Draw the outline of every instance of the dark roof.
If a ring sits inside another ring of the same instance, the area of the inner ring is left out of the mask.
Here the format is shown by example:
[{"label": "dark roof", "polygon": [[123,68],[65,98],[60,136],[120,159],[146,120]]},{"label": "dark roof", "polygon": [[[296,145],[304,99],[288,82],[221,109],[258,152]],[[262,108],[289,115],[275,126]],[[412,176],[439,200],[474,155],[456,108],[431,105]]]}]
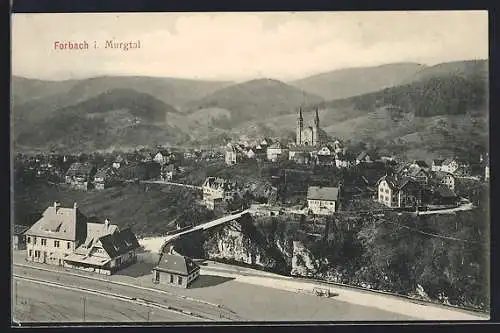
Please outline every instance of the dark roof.
[{"label": "dark roof", "polygon": [[427,176],[427,172],[423,169],[420,167],[410,167],[408,171],[408,175],[411,177],[415,177],[417,176],[421,173]]},{"label": "dark roof", "polygon": [[29,226],[19,225],[14,225],[13,232],[14,235],[20,235],[22,234],[29,229]]},{"label": "dark roof", "polygon": [[425,161],[421,160],[417,160],[413,162],[415,163],[413,164],[415,164],[422,168],[428,168],[428,164]]},{"label": "dark roof", "polygon": [[361,160],[365,158],[366,157],[370,158],[369,157],[369,156],[367,152],[365,151],[361,152],[357,157],[356,160]]},{"label": "dark roof", "polygon": [[317,158],[319,162],[331,162],[335,160],[334,156],[332,155],[318,155]]},{"label": "dark roof", "polygon": [[433,165],[437,166],[441,166],[443,164],[444,160],[445,159],[434,159],[433,161]]},{"label": "dark roof", "polygon": [[108,254],[112,258],[116,257],[129,251],[137,248],[140,246],[136,237],[132,232],[130,228],[125,229],[116,233],[106,235],[99,238],[103,248]]},{"label": "dark roof", "polygon": [[94,176],[96,178],[103,178],[111,176],[113,173],[113,169],[108,167],[100,169],[99,169]]},{"label": "dark roof", "polygon": [[339,189],[338,187],[323,187],[311,186],[308,188],[307,199],[310,200],[317,200],[334,201],[338,199]]},{"label": "dark roof", "polygon": [[86,162],[84,163],[76,162],[72,164],[71,165],[66,174],[66,175],[71,176],[88,176],[93,171],[94,167],[92,164]]},{"label": "dark roof", "polygon": [[156,269],[168,272],[180,274],[186,276],[199,269],[199,266],[195,263],[189,258],[184,256],[172,254],[164,253],[160,258],[158,265],[154,268]]},{"label": "dark roof", "polygon": [[410,183],[415,183],[410,178],[403,176],[384,175],[386,176],[381,177],[377,183],[377,187],[379,185],[381,181],[385,180],[392,189],[401,189]]}]

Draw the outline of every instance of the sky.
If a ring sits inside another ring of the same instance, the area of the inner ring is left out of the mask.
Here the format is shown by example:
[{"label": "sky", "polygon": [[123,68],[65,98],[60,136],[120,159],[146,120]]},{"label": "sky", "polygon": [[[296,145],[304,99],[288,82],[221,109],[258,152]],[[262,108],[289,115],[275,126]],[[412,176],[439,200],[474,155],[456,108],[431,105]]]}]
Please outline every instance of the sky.
[{"label": "sky", "polygon": [[[488,58],[488,11],[447,11],[401,12],[321,12],[237,13],[136,13],[12,14],[12,74],[46,80],[59,80],[107,75],[130,75],[175,77],[193,79],[242,81],[257,78],[272,78],[287,81],[342,68],[373,66],[397,62],[416,62],[428,65],[451,61]],[[89,50],[61,50],[53,48],[56,41],[89,42]],[[141,48],[128,50],[103,48],[107,39],[119,42],[140,41]],[[95,40],[98,48],[93,47]]]}]

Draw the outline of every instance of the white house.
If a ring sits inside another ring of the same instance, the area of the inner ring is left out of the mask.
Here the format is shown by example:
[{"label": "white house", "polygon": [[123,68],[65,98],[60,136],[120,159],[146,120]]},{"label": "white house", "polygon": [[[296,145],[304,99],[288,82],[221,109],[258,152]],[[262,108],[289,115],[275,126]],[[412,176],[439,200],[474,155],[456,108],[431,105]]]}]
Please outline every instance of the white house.
[{"label": "white house", "polygon": [[62,266],[64,258],[72,253],[85,240],[86,234],[86,217],[80,213],[76,202],[72,208],[64,208],[56,201],[53,206],[49,206],[44,212],[41,218],[25,232],[27,247],[27,260],[30,261]]},{"label": "white house", "polygon": [[331,156],[334,152],[334,148],[328,145],[324,145],[326,146],[320,147],[322,148],[318,150],[317,155],[322,156]]},{"label": "white house", "polygon": [[167,151],[160,151],[154,156],[153,160],[161,165],[163,165],[167,163],[167,158],[169,154]]},{"label": "white house", "polygon": [[255,158],[255,151],[254,153],[253,149],[250,148],[246,153],[247,158],[251,159]]},{"label": "white house", "polygon": [[385,175],[377,183],[378,192],[377,193],[377,201],[389,207],[401,207],[412,206],[419,203],[421,199],[421,187],[414,181],[407,177],[403,177],[396,175],[391,176]]},{"label": "white house", "polygon": [[205,181],[202,187],[203,195],[203,201],[205,205],[209,208],[214,205],[214,199],[221,199],[226,202],[231,200],[235,198],[238,193],[236,183],[222,178],[208,177]]},{"label": "white house", "polygon": [[267,159],[270,161],[275,162],[284,157],[286,158],[288,155],[288,150],[287,148],[282,146],[278,141],[267,148]]},{"label": "white house", "polygon": [[325,187],[309,186],[307,196],[308,208],[313,214],[318,215],[329,215],[334,213],[338,210],[339,194],[339,187]]},{"label": "white house", "polygon": [[231,146],[232,147],[227,147],[225,150],[225,162],[227,166],[235,165],[237,162],[237,156],[238,154],[235,148]]},{"label": "white house", "polygon": [[358,155],[356,159],[356,163],[357,165],[361,163],[371,163],[372,161],[372,160],[369,154],[365,151],[363,151]]}]

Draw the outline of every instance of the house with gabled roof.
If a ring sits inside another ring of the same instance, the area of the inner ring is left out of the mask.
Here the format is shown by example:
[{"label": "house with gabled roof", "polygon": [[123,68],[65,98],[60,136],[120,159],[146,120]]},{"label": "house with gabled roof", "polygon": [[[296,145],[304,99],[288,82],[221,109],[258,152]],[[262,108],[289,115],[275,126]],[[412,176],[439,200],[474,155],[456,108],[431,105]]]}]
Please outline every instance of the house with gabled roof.
[{"label": "house with gabled roof", "polygon": [[266,154],[267,152],[267,158],[269,161],[276,162],[281,159],[287,159],[289,156],[289,148],[279,142],[276,142],[267,147]]},{"label": "house with gabled roof", "polygon": [[449,173],[442,171],[437,171],[432,173],[432,179],[438,184],[443,185],[451,190],[455,190],[455,176],[450,173]]},{"label": "house with gabled roof", "polygon": [[420,204],[422,197],[422,193],[423,189],[419,183],[409,177],[394,174],[390,175],[386,175],[380,178],[377,183],[377,201],[389,207],[398,208],[412,206]]},{"label": "house with gabled roof", "polygon": [[162,254],[157,264],[153,269],[153,283],[158,284],[164,284],[183,288],[187,288],[199,277],[200,271],[199,266],[195,263],[190,258],[176,254],[167,252]]},{"label": "house with gabled roof", "polygon": [[108,187],[113,184],[113,182],[117,177],[117,173],[116,173],[114,168],[110,167],[106,167],[104,168],[98,169],[95,175],[94,176],[93,182],[94,184],[94,188],[98,190],[102,190]]},{"label": "house with gabled roof", "polygon": [[69,184],[72,188],[84,190],[88,190],[91,183],[96,170],[95,166],[87,162],[83,163],[79,162],[74,162],[69,168],[66,173],[65,179],[67,184]]},{"label": "house with gabled roof", "polygon": [[136,251],[140,246],[136,237],[129,227],[120,231],[117,225],[111,225],[107,219],[104,224],[100,223],[87,223],[87,236],[84,243],[79,246],[72,254],[64,258],[64,266],[77,269],[96,272],[101,274],[110,275],[119,270],[136,262]]},{"label": "house with gabled roof", "polygon": [[415,160],[412,165],[420,168],[427,171],[429,170],[429,166],[425,161],[421,160]]},{"label": "house with gabled roof", "polygon": [[365,163],[370,163],[373,161],[370,155],[366,151],[362,151],[356,158],[356,164]]},{"label": "house with gabled roof", "polygon": [[431,171],[441,171],[442,165],[444,161],[444,159],[434,159],[432,162],[431,167]]},{"label": "house with gabled roof", "polygon": [[49,206],[43,213],[41,218],[36,222],[25,232],[27,247],[27,260],[30,261],[62,266],[64,258],[73,253],[74,250],[84,242],[87,232],[87,217],[80,212],[76,202],[72,208],[64,208],[56,201],[53,206]]},{"label": "house with gabled roof", "polygon": [[307,199],[308,207],[309,211],[316,215],[329,215],[334,213],[338,210],[339,206],[339,187],[329,187],[309,186],[307,194]]},{"label": "house with gabled roof", "polygon": [[216,177],[208,177],[205,181],[202,186],[203,196],[203,201],[207,207],[212,207],[214,200],[221,199],[225,202],[233,200],[239,193],[239,191],[236,182],[227,179]]},{"label": "house with gabled roof", "polygon": [[318,156],[322,155],[329,156],[334,154],[335,152],[334,148],[332,145],[326,144],[327,145],[323,145],[317,152],[317,153]]}]

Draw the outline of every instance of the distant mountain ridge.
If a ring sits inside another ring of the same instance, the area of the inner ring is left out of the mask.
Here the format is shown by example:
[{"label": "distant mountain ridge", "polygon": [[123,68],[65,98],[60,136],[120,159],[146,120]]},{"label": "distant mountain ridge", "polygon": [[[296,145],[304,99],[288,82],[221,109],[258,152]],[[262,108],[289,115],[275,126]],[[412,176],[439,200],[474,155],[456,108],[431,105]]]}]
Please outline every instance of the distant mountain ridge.
[{"label": "distant mountain ridge", "polygon": [[[179,85],[163,93],[164,82],[157,86],[150,84],[147,89],[140,84],[144,78],[118,83],[121,78],[103,78],[68,81],[66,85],[60,83],[18,78],[13,78],[13,95],[16,100],[13,104],[14,142],[18,147],[45,146],[100,148],[117,145],[129,146],[186,142],[219,142],[215,139],[243,134],[293,137],[295,131],[296,113],[299,107],[303,108],[305,118],[310,119],[309,112],[319,107],[322,128],[333,137],[342,137],[349,140],[378,138],[389,141],[401,139],[415,142],[418,133],[433,127],[436,118],[452,121],[467,132],[466,119],[483,119],[487,111],[488,83],[488,60],[445,63],[434,66],[424,66],[409,63],[368,68],[367,78],[384,71],[394,73],[398,67],[405,69],[387,78],[379,78],[375,85],[363,85],[360,89],[374,89],[378,85],[403,80],[399,85],[378,88],[374,91],[338,99],[326,99],[275,79],[257,79],[237,84],[221,83],[209,84],[208,90],[187,87],[173,100],[182,101],[180,109],[173,103],[166,103],[167,96],[176,95]],[[437,137],[433,133],[427,135],[438,144],[446,145],[456,133],[456,128],[448,128],[452,136]],[[361,68],[351,69],[343,70],[344,74],[350,72],[355,74],[353,78],[345,78],[345,82],[358,82]],[[471,140],[478,141],[481,135],[475,133]],[[331,81],[326,80],[325,89],[329,89]],[[189,99],[189,91],[195,91]],[[222,88],[214,88],[220,84]]]},{"label": "distant mountain ridge", "polygon": [[327,100],[340,99],[363,94],[394,86],[401,84],[427,67],[417,63],[395,63],[385,65],[365,67],[341,69],[314,75],[288,83],[294,86],[305,91],[321,96]]},{"label": "distant mountain ridge", "polygon": [[[12,82],[12,93],[13,99],[18,105],[27,102],[37,100],[42,103],[48,104],[55,103],[57,107],[61,107],[74,104],[113,89],[131,89],[154,96],[156,98],[179,109],[185,103],[193,99],[201,98],[217,90],[232,84],[234,82],[226,81],[209,81],[172,78],[151,77],[143,76],[103,76],[77,80],[55,81],[45,81],[14,76]],[[47,101],[40,101],[41,97],[47,99]]]},{"label": "distant mountain ridge", "polygon": [[277,80],[271,79],[257,79],[229,86],[219,90],[203,98],[191,102],[187,104],[190,113],[196,112],[203,109],[214,108],[224,109],[230,111],[231,115],[231,119],[234,124],[253,119],[263,119],[282,114],[294,113],[300,106],[309,104],[318,103],[324,100],[319,96],[305,92],[299,89]]}]

